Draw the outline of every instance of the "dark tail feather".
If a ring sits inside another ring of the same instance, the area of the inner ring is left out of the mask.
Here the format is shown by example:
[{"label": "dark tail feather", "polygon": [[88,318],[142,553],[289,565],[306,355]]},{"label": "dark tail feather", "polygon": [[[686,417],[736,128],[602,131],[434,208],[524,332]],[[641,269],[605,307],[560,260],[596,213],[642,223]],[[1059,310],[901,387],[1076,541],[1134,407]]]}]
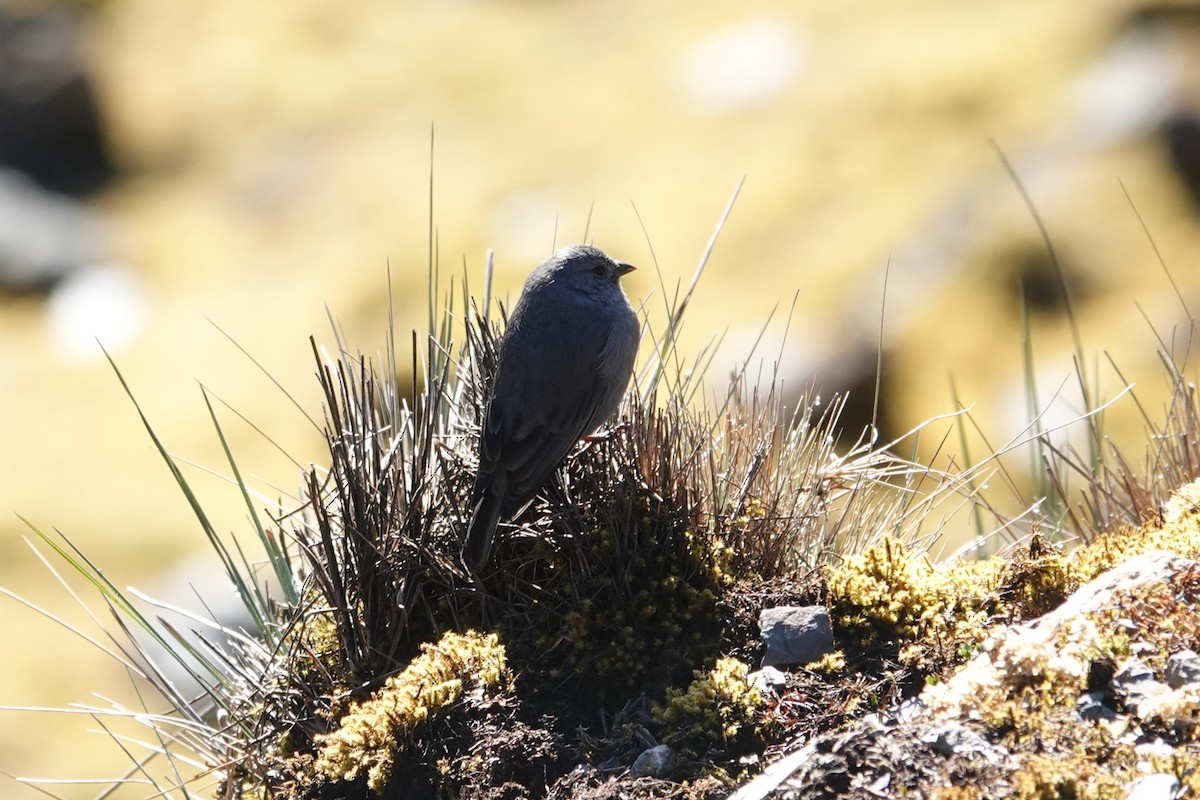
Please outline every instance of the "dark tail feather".
[{"label": "dark tail feather", "polygon": [[502,487],[495,486],[498,481],[493,480],[490,484],[475,492],[477,498],[473,508],[462,553],[463,563],[473,575],[480,575],[487,565],[490,557],[495,532],[500,519],[503,493]]}]

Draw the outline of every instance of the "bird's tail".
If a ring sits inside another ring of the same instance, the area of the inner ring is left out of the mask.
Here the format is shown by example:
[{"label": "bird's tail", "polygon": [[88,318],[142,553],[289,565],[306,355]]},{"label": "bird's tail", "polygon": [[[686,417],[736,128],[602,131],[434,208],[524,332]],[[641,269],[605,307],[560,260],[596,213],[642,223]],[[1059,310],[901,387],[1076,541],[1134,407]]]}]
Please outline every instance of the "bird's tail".
[{"label": "bird's tail", "polygon": [[503,488],[496,485],[496,481],[491,481],[489,485],[479,487],[473,495],[475,500],[462,553],[463,563],[473,575],[480,575],[487,565],[490,557],[495,532],[501,516],[502,508]]}]

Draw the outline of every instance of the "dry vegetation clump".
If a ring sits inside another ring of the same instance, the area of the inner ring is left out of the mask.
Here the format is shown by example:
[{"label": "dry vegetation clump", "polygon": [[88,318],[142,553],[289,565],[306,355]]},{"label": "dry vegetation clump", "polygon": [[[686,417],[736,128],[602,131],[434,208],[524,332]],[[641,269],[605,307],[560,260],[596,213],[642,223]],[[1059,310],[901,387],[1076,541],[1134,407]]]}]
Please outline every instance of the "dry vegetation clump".
[{"label": "dry vegetation clump", "polygon": [[[826,559],[834,540],[853,541],[849,521],[905,523],[900,508],[869,496],[888,497],[890,476],[920,482],[919,470],[866,446],[844,457],[833,451],[833,414],[787,421],[774,401],[725,404],[717,413],[698,411],[683,401],[688,385],[652,385],[629,401],[610,434],[584,444],[534,505],[497,542],[489,571],[476,580],[461,570],[456,558],[473,463],[475,433],[494,359],[495,330],[471,316],[465,345],[452,362],[448,342],[429,350],[428,387],[400,405],[366,362],[341,359],[321,366],[332,464],[328,473],[309,475],[307,505],[289,533],[310,577],[302,601],[280,615],[286,647],[257,669],[271,680],[244,683],[231,712],[256,721],[256,746],[239,761],[239,785],[254,786],[254,776],[285,775],[282,785],[297,787],[315,772],[338,792],[410,793],[446,786],[461,769],[466,753],[487,753],[494,743],[464,734],[487,716],[497,697],[455,695],[442,719],[437,743],[428,725],[401,736],[393,676],[380,688],[382,676],[412,669],[412,654],[445,632],[473,628],[494,631],[514,679],[506,700],[512,720],[553,740],[541,787],[525,787],[529,797],[541,796],[581,762],[603,771],[625,768],[650,743],[665,742],[679,749],[673,777],[685,782],[713,769],[726,780],[746,768],[737,758],[762,753],[770,726],[761,697],[746,684],[747,662],[721,656],[727,650],[753,651],[753,644],[730,634],[719,612],[748,582],[768,582]],[[462,746],[447,746],[446,728],[455,729]],[[455,791],[469,796],[473,789],[454,779]],[[287,730],[287,749],[279,747],[280,730]]]}]

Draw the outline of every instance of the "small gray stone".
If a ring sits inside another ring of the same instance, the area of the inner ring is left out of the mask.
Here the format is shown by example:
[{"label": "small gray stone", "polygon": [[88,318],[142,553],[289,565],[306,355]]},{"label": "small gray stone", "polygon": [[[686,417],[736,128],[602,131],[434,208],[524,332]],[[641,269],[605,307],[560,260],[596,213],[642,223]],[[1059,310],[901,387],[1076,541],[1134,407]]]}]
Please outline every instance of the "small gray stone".
[{"label": "small gray stone", "polygon": [[[1175,749],[1160,738],[1156,737],[1153,741],[1144,741],[1140,743],[1134,744],[1134,752],[1141,761],[1148,761],[1152,759],[1171,759],[1175,754]],[[1131,738],[1121,744],[1137,742],[1138,737],[1135,732],[1131,737],[1128,732],[1126,736]]]},{"label": "small gray stone", "polygon": [[1172,689],[1178,689],[1187,685],[1200,685],[1200,655],[1191,650],[1184,650],[1169,657],[1164,673],[1165,680]]},{"label": "small gray stone", "polygon": [[774,667],[766,666],[759,670],[749,673],[746,679],[748,684],[756,688],[761,692],[774,692],[786,686],[787,674]]},{"label": "small gray stone", "polygon": [[1122,664],[1114,677],[1114,685],[1120,689],[1127,690],[1133,684],[1144,681],[1150,681],[1154,679],[1154,671],[1138,659],[1130,659]]},{"label": "small gray stone", "polygon": [[674,764],[674,755],[669,745],[661,744],[643,751],[635,760],[630,770],[631,777],[644,777],[665,778],[670,772]]},{"label": "small gray stone", "polygon": [[1172,691],[1168,685],[1156,680],[1141,680],[1126,687],[1124,694],[1125,706],[1132,711],[1137,718],[1144,721],[1152,719],[1156,716],[1160,715],[1163,704],[1171,699]]},{"label": "small gray stone", "polygon": [[833,634],[827,609],[823,606],[809,606],[803,607],[782,606],[762,610],[759,625],[766,651],[762,661],[763,666],[793,666],[807,664],[820,659],[834,650]]},{"label": "small gray stone", "polygon": [[1157,773],[1142,777],[1133,782],[1125,796],[1125,800],[1170,800],[1175,797],[1179,790],[1180,783],[1177,777],[1171,774],[1163,773]]},{"label": "small gray stone", "polygon": [[1101,691],[1094,691],[1081,694],[1077,699],[1077,706],[1076,711],[1081,719],[1089,721],[1106,720],[1110,721],[1118,719],[1120,715],[1106,703],[1106,693]]},{"label": "small gray stone", "polygon": [[952,722],[930,729],[920,738],[936,752],[944,756],[965,755],[981,756],[989,762],[995,764],[1005,763],[1010,758],[1007,751],[990,743],[979,734],[957,723]]},{"label": "small gray stone", "polygon": [[925,708],[918,697],[914,697],[904,701],[892,711],[891,716],[893,722],[899,724],[914,722],[925,712]]},{"label": "small gray stone", "polygon": [[1113,622],[1113,633],[1120,634],[1124,634],[1131,637],[1138,633],[1138,625],[1129,618],[1119,618]]}]

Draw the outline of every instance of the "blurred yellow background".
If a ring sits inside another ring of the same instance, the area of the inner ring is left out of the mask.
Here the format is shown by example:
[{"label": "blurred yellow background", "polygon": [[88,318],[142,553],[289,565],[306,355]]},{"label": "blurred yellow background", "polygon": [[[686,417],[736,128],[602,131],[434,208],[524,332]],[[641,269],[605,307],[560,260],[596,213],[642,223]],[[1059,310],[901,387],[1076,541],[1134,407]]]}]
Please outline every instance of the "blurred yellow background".
[{"label": "blurred yellow background", "polygon": [[[319,432],[221,331],[252,355],[313,418],[321,419],[308,336],[332,347],[328,314],[341,322],[351,346],[372,354],[384,346],[389,268],[399,333],[425,328],[431,169],[436,250],[445,285],[464,268],[478,288],[488,247],[496,251],[495,293],[515,297],[524,275],[553,248],[584,237],[641,269],[624,282],[634,302],[663,303],[654,263],[669,286],[688,279],[735,185],[746,180],[691,309],[684,349],[695,351],[728,328],[715,376],[743,358],[769,312],[780,307],[760,354],[793,387],[872,387],[886,272],[884,423],[896,434],[952,408],[950,377],[1000,445],[1028,422],[1021,372],[1020,285],[1030,292],[1041,396],[1073,393],[1071,340],[1058,288],[1035,225],[995,150],[1006,154],[1045,221],[1073,287],[1083,339],[1109,397],[1119,386],[1106,357],[1152,389],[1159,381],[1155,335],[1185,332],[1186,317],[1130,203],[1131,198],[1193,310],[1199,295],[1197,202],[1187,184],[1197,105],[1198,4],[839,0],[647,3],[582,0],[400,2],[106,0],[79,8],[78,46],[93,79],[119,175],[89,202],[107,222],[106,259],[124,265],[126,324],[78,330],[63,321],[57,292],[0,294],[0,537],[0,584],[83,626],[87,620],[21,540],[30,534],[14,511],[46,530],[59,528],[116,582],[187,602],[186,584],[218,566],[92,335],[106,344],[166,446],[201,467],[188,472],[222,531],[247,529],[238,493],[205,470],[228,473],[198,387],[206,386],[262,432],[217,405],[239,463],[273,499],[294,492],[301,465],[324,460]],[[0,667],[0,705],[61,706],[103,691],[133,702],[122,669],[70,633],[5,599]],[[93,778],[122,772],[124,758],[87,717],[0,712],[0,771],[22,775]],[[44,11],[46,2],[9,2],[14,16]],[[2,794],[19,800],[41,795],[13,783]],[[61,797],[91,797],[95,787],[63,787]],[[1124,416],[1135,452],[1137,423]]]}]

